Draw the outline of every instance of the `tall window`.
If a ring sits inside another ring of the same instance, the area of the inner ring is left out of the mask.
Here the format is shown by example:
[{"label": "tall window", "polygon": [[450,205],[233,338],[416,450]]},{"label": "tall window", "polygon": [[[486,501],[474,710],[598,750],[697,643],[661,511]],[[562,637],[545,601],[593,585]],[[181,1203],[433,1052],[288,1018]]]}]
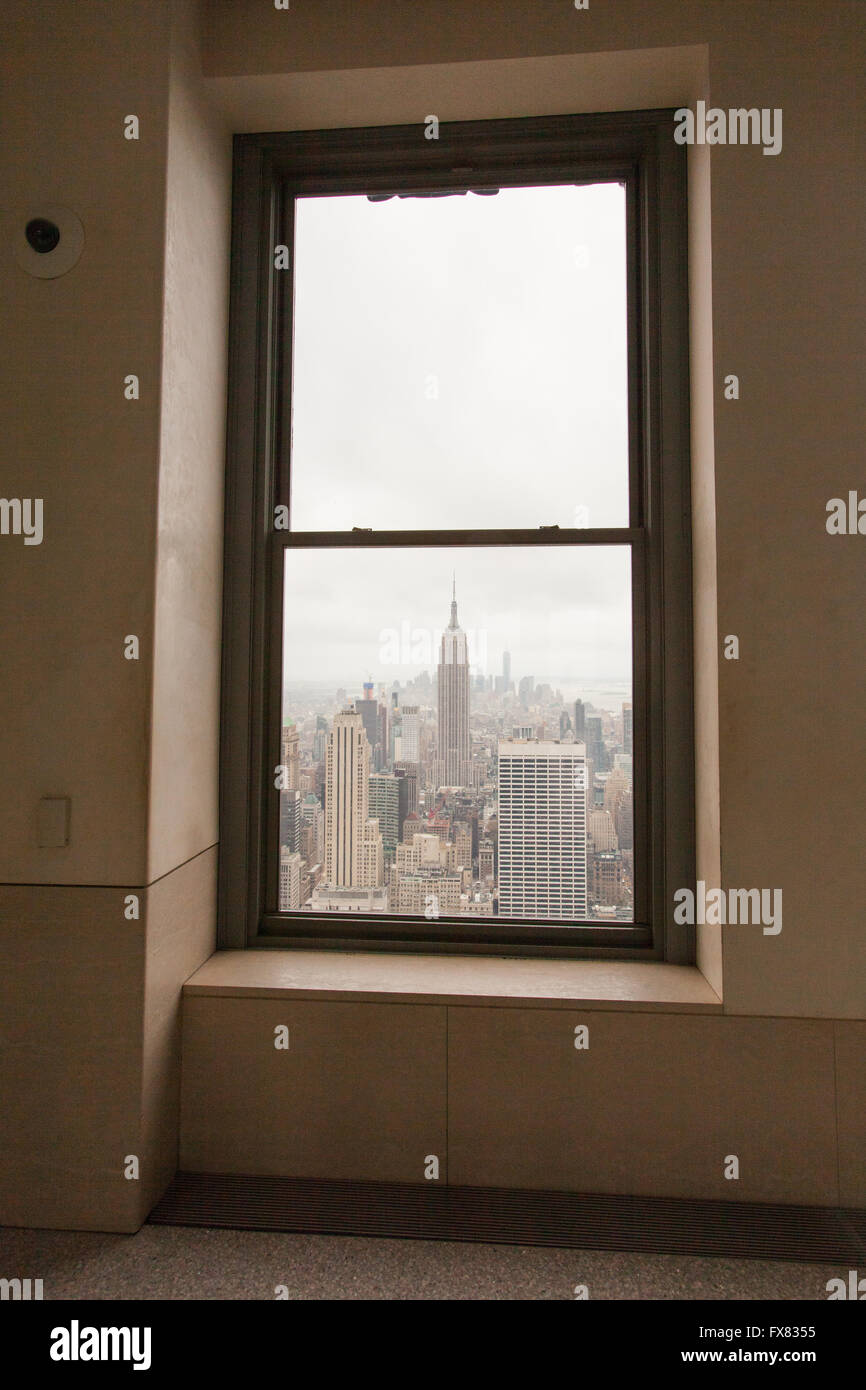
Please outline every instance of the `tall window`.
[{"label": "tall window", "polygon": [[224,944],[335,944],[688,958],[672,924],[672,891],[693,879],[686,342],[685,177],[671,112],[442,126],[435,141],[422,126],[238,138],[236,147],[221,854],[221,931]]}]

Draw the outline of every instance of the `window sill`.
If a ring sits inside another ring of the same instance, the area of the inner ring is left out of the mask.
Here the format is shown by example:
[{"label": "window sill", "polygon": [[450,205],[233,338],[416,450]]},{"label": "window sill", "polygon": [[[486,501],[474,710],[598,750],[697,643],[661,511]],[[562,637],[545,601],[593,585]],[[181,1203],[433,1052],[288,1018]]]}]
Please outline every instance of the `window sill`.
[{"label": "window sill", "polygon": [[697,967],[654,962],[553,960],[313,950],[273,950],[228,950],[215,953],[185,982],[183,994],[192,996],[263,997],[327,1001],[572,1008],[689,1013],[720,1013],[723,1004]]}]

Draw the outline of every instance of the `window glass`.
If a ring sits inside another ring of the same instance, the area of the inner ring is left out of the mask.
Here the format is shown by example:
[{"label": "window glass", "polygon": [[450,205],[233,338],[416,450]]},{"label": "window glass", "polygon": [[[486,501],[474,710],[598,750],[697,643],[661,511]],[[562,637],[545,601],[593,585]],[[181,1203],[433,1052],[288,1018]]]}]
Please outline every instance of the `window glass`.
[{"label": "window glass", "polygon": [[628,526],[626,191],[618,182],[503,189],[491,196],[398,197],[375,202],[362,195],[296,199],[292,397],[291,527],[300,531],[512,528],[544,526]]}]

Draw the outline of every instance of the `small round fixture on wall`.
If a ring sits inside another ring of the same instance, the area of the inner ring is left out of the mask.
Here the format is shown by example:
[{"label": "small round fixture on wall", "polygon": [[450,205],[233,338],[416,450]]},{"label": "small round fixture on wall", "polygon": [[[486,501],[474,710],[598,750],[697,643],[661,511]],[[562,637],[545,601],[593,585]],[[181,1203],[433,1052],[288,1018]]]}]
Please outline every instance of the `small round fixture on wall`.
[{"label": "small round fixture on wall", "polygon": [[60,277],[73,268],[78,261],[84,246],[84,228],[76,213],[66,207],[58,205],[40,205],[32,208],[19,220],[14,235],[13,248],[17,264],[32,276],[45,279]]}]

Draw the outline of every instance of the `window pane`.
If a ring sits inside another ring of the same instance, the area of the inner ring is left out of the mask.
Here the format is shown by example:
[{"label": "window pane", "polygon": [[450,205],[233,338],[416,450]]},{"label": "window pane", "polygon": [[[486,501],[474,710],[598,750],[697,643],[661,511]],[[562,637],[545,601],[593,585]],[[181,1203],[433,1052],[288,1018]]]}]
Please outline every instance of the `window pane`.
[{"label": "window pane", "polygon": [[628,526],[628,473],[625,189],[617,182],[591,185],[501,189],[497,194],[369,200],[364,196],[298,198],[296,202],[291,517],[294,530],[398,529]]},{"label": "window pane", "polygon": [[286,551],[284,587],[283,727],[281,732],[279,909],[489,919],[522,922],[632,921],[633,915],[631,568],[629,547],[542,547],[455,549],[299,549]]}]

